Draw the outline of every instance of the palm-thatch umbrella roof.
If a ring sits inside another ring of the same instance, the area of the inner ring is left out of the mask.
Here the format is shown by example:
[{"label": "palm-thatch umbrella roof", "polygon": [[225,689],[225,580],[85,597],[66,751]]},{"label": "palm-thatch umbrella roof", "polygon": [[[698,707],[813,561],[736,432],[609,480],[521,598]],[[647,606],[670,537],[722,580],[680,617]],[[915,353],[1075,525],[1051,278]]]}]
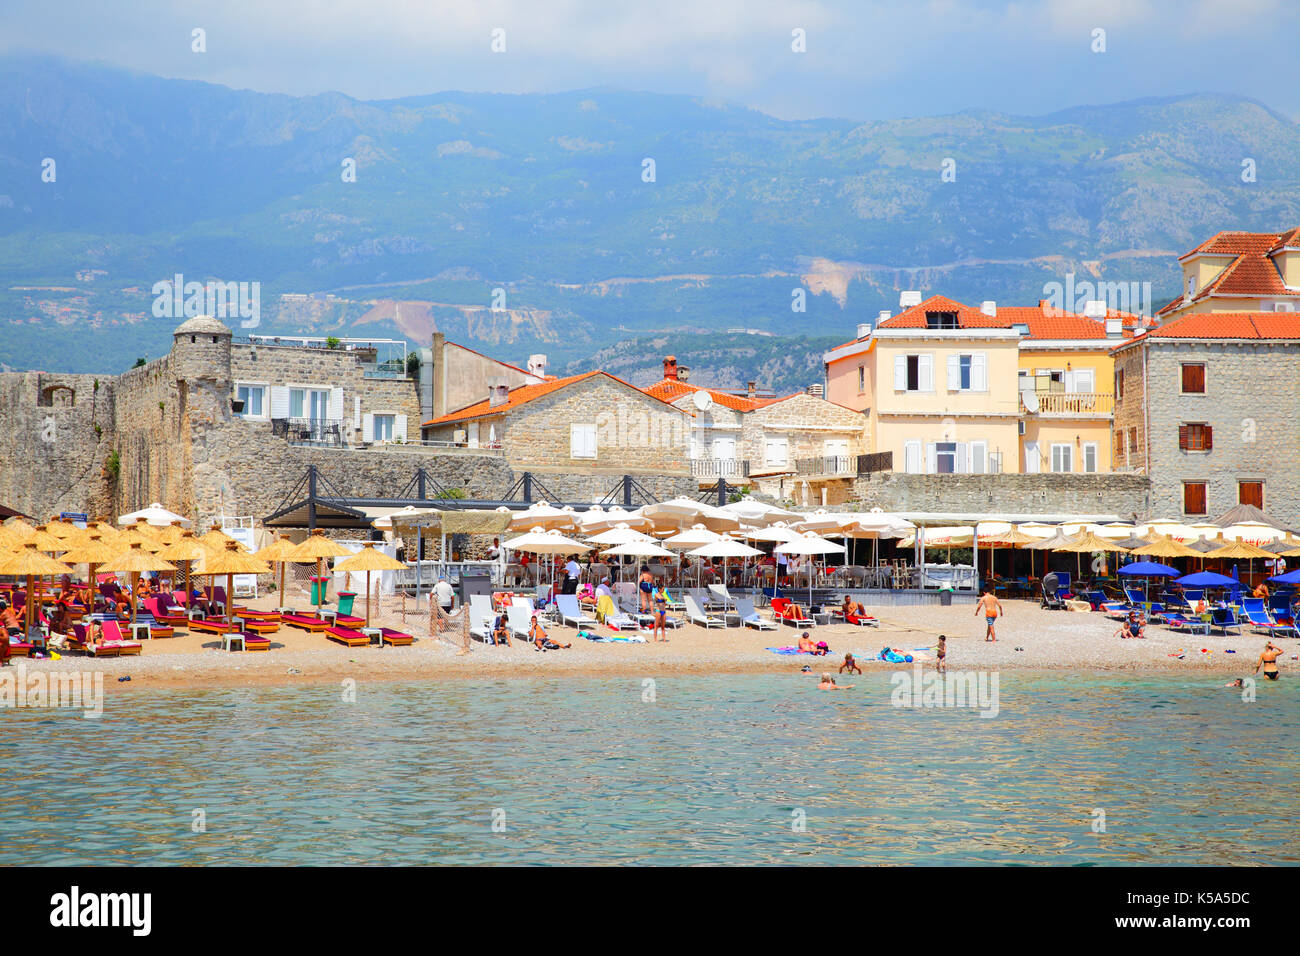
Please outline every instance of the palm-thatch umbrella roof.
[{"label": "palm-thatch umbrella roof", "polygon": [[63,554],[60,559],[65,563],[71,565],[78,564],[101,565],[112,560],[122,553],[121,548],[103,541],[98,535],[91,535],[86,543],[82,544]]},{"label": "palm-thatch umbrella roof", "polygon": [[1262,523],[1278,529],[1287,530],[1284,524],[1268,515],[1260,509],[1251,504],[1239,504],[1211,521],[1217,526],[1224,528],[1243,523]]},{"label": "palm-thatch umbrella roof", "polygon": [[121,551],[138,544],[146,552],[155,553],[162,548],[163,544],[151,535],[142,531],[134,526],[120,533],[115,543]]},{"label": "palm-thatch umbrella roof", "polygon": [[1049,537],[1037,540],[1023,546],[1029,550],[1060,550],[1070,543],[1071,539],[1058,527],[1053,535]]},{"label": "palm-thatch umbrella roof", "polygon": [[1168,536],[1163,536],[1155,539],[1149,544],[1133,549],[1130,553],[1147,556],[1167,558],[1180,557],[1201,557],[1201,552]]},{"label": "palm-thatch umbrella roof", "polygon": [[254,552],[257,557],[268,562],[283,562],[289,560],[289,554],[298,547],[299,543],[293,541],[285,535],[278,535],[270,542]]},{"label": "palm-thatch umbrella roof", "polygon": [[258,574],[269,573],[270,567],[265,561],[252,554],[240,550],[241,547],[238,542],[231,541],[222,552],[209,552],[206,557],[202,576],[244,574]]},{"label": "palm-thatch umbrella roof", "polygon": [[1229,542],[1205,554],[1206,558],[1225,559],[1243,559],[1266,558],[1271,559],[1275,557],[1274,553],[1244,541],[1237,540]]},{"label": "palm-thatch umbrella roof", "polygon": [[1068,552],[1085,553],[1103,551],[1111,551],[1125,553],[1128,549],[1122,547],[1116,542],[1100,536],[1091,531],[1084,531],[1068,539],[1066,543],[1054,549]]},{"label": "palm-thatch umbrella roof", "polygon": [[394,570],[405,570],[406,564],[375,549],[373,542],[366,542],[361,550],[346,559],[335,564],[334,571],[361,572],[366,573],[366,626],[370,625],[370,574],[375,571]]},{"label": "palm-thatch umbrella roof", "polygon": [[63,539],[52,534],[47,529],[45,525],[37,527],[32,533],[24,539],[23,544],[35,543],[40,551],[53,553],[68,550],[71,546],[65,543]]},{"label": "palm-thatch umbrella roof", "polygon": [[345,557],[354,554],[351,550],[327,538],[322,531],[316,530],[292,550],[287,560],[304,563],[330,557]]},{"label": "palm-thatch umbrella roof", "polygon": [[0,575],[23,576],[45,576],[71,573],[72,569],[66,564],[51,557],[43,552],[36,543],[28,542],[15,551],[0,557]]},{"label": "palm-thatch umbrella roof", "polygon": [[24,519],[19,517],[10,519],[4,523],[4,527],[13,534],[23,539],[27,537],[35,531],[35,526]]},{"label": "palm-thatch umbrella roof", "polygon": [[1221,542],[1217,541],[1210,541],[1203,537],[1199,537],[1196,541],[1189,542],[1188,546],[1203,555],[1216,549],[1221,546]]},{"label": "palm-thatch umbrella roof", "polygon": [[1152,543],[1152,539],[1150,539],[1136,535],[1131,535],[1115,542],[1117,544],[1132,551]]},{"label": "palm-thatch umbrella roof", "polygon": [[156,571],[175,570],[173,565],[145,547],[143,543],[137,541],[131,542],[125,550],[119,550],[116,557],[105,563],[100,569],[105,572],[138,574]]},{"label": "palm-thatch umbrella roof", "polygon": [[202,546],[210,550],[218,552],[224,551],[229,543],[235,543],[241,551],[248,552],[242,544],[220,530],[217,526],[213,525],[208,531],[196,539]]}]

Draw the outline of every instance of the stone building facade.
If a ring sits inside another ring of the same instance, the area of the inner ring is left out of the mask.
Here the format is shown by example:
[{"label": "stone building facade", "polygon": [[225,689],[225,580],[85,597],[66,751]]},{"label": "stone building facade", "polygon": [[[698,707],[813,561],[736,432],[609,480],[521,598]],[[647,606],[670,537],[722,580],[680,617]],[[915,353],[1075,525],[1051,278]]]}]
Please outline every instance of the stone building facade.
[{"label": "stone building facade", "polygon": [[[171,350],[159,359],[116,376],[62,375],[32,372],[0,373],[0,426],[10,438],[10,453],[0,457],[0,502],[42,520],[64,510],[111,517],[156,501],[203,524],[220,514],[263,518],[277,509],[311,464],[343,495],[388,498],[401,493],[421,466],[444,486],[463,490],[467,497],[497,500],[507,495],[521,475],[497,449],[426,448],[413,441],[421,410],[416,380],[374,374],[372,357],[361,350],[280,346],[265,342],[233,342],[231,330],[215,319],[200,316],[175,330]],[[616,477],[644,463],[637,482],[644,490],[667,497],[690,490],[689,479],[654,468],[662,459],[640,447],[617,451],[608,445],[598,469],[564,459],[550,434],[566,416],[593,417],[617,407],[623,385],[600,384],[538,404],[521,422],[520,440],[534,449],[525,459],[549,466],[544,490],[562,501],[597,501],[615,490]],[[409,420],[411,433],[404,443],[398,424]],[[681,414],[660,403],[652,403],[673,419]]]},{"label": "stone building facade", "polygon": [[1141,519],[1150,515],[1149,479],[1142,475],[1120,474],[1005,473],[990,475],[930,475],[888,471],[855,477],[845,501],[862,509],[877,507],[890,512],[925,512],[987,514],[1059,515],[1099,514],[1114,515],[1121,520]]},{"label": "stone building facade", "polygon": [[1117,462],[1151,478],[1151,516],[1201,521],[1221,514],[1240,503],[1254,504],[1291,527],[1300,527],[1300,474],[1294,466],[1300,454],[1300,391],[1293,385],[1300,373],[1300,315],[1289,313],[1191,313],[1174,319],[1116,348],[1116,434],[1124,435],[1124,455]]}]

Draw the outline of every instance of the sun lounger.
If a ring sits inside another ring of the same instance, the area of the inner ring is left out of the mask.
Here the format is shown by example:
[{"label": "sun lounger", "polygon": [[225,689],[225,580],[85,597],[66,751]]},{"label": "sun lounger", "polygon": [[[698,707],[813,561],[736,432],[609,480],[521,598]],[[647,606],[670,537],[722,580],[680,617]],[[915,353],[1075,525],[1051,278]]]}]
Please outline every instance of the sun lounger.
[{"label": "sun lounger", "polygon": [[492,643],[492,632],[496,614],[489,609],[486,613],[481,606],[471,605],[469,610],[471,623],[469,629],[470,635],[484,643]]},{"label": "sun lounger", "polygon": [[575,595],[557,595],[556,604],[559,610],[562,623],[576,628],[597,626],[599,622],[594,618],[587,615],[580,607]]},{"label": "sun lounger", "polygon": [[[142,645],[136,642],[124,640],[117,621],[106,620],[101,623],[105,639],[102,646],[116,649],[116,656],[138,656],[142,650]],[[95,656],[99,656],[97,650]]]},{"label": "sun lounger", "polygon": [[521,640],[528,641],[532,614],[526,607],[516,603],[511,605],[507,610],[507,624],[513,636]]},{"label": "sun lounger", "polygon": [[381,633],[380,640],[381,646],[385,644],[392,646],[409,646],[413,644],[415,640],[413,635],[390,628],[383,627],[379,629]]},{"label": "sun lounger", "polygon": [[1268,612],[1263,599],[1255,598],[1248,598],[1243,600],[1242,611],[1246,622],[1251,626],[1253,631],[1284,636],[1300,636],[1295,626],[1288,624],[1279,624]]},{"label": "sun lounger", "polygon": [[0,640],[9,641],[9,652],[11,657],[29,657],[34,649],[34,644],[27,642],[12,642],[7,634],[0,634]]},{"label": "sun lounger", "polygon": [[1194,634],[1203,633],[1208,635],[1210,628],[1210,624],[1195,617],[1188,617],[1179,612],[1171,612],[1164,615],[1164,624],[1174,630],[1179,631],[1186,631]]},{"label": "sun lounger", "polygon": [[687,619],[692,623],[706,628],[719,627],[725,628],[726,624],[724,620],[706,614],[692,595],[686,595],[685,599]]},{"label": "sun lounger", "polygon": [[328,640],[351,647],[366,646],[372,642],[370,637],[350,628],[335,626],[326,626],[323,632]]},{"label": "sun lounger", "polygon": [[289,626],[314,633],[322,633],[330,629],[330,624],[323,619],[313,616],[297,614],[286,614],[281,616],[282,623]]},{"label": "sun lounger", "polygon": [[813,627],[816,622],[811,618],[801,616],[797,604],[785,598],[774,598],[772,602],[772,610],[777,619],[786,624],[798,627]]},{"label": "sun lounger", "polygon": [[1214,608],[1211,612],[1211,628],[1223,631],[1226,636],[1231,630],[1235,628],[1237,634],[1242,634],[1241,623],[1233,608]]},{"label": "sun lounger", "polygon": [[188,627],[192,632],[207,633],[222,635],[234,631],[238,631],[238,626],[218,619],[200,619],[196,618],[189,623]]},{"label": "sun lounger", "polygon": [[736,598],[736,612],[739,616],[743,626],[750,627],[760,630],[775,630],[779,627],[774,621],[761,617],[755,608],[752,599],[742,598]]},{"label": "sun lounger", "polygon": [[178,609],[174,609],[165,602],[162,596],[150,598],[144,600],[145,607],[156,621],[165,626],[176,627],[176,626],[187,627],[189,623],[188,617]]}]

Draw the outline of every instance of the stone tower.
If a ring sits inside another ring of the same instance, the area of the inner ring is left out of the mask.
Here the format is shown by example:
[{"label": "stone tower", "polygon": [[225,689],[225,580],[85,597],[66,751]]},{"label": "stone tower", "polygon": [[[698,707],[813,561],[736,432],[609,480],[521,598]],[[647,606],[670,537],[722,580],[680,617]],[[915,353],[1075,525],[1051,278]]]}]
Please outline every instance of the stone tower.
[{"label": "stone tower", "polygon": [[191,382],[191,386],[200,382],[215,382],[229,386],[231,379],[231,357],[232,331],[219,320],[210,316],[196,316],[179,326],[173,333],[171,364],[173,373],[178,380]]},{"label": "stone tower", "polygon": [[181,497],[187,512],[205,518],[216,513],[219,507],[221,483],[219,466],[215,460],[225,443],[221,437],[233,418],[230,403],[232,387],[232,330],[211,316],[196,316],[174,330],[172,348],[168,362],[176,393],[172,469],[182,491]]}]

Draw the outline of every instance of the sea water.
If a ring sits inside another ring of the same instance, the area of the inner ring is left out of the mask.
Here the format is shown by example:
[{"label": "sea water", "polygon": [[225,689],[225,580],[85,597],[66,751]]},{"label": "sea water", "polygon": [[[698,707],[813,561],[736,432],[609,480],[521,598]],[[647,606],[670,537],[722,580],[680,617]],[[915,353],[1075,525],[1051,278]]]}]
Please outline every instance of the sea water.
[{"label": "sea water", "polygon": [[0,864],[586,864],[1292,864],[1300,860],[1297,734],[1300,730],[1300,683],[1260,681],[1254,702],[1211,675],[1181,678],[1007,672],[1001,675],[997,716],[988,719],[972,708],[897,708],[889,674],[868,673],[850,691],[818,692],[815,677],[799,675],[358,683],[354,702],[340,685],[110,693],[102,719],[83,719],[79,712],[29,709],[0,711]]}]

